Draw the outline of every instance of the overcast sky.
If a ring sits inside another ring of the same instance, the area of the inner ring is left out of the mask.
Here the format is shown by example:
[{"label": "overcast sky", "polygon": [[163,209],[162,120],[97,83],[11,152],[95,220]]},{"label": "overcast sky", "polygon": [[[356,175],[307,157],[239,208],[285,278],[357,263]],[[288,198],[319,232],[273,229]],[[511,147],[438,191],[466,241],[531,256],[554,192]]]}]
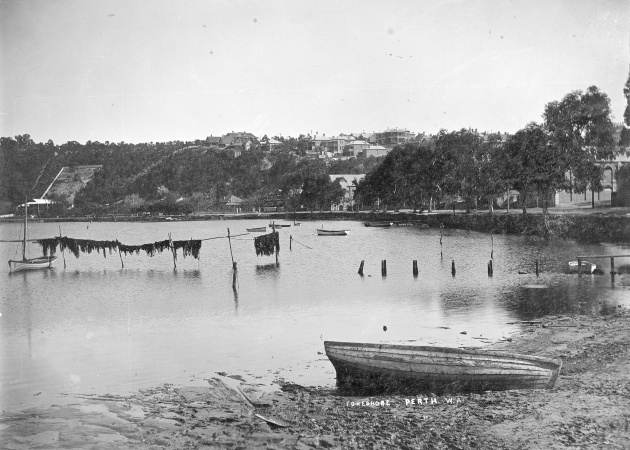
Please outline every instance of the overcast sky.
[{"label": "overcast sky", "polygon": [[472,127],[479,130],[514,132],[532,121],[540,121],[545,103],[560,99],[568,92],[596,85],[610,97],[615,121],[621,123],[625,100],[622,90],[629,73],[630,0],[544,0],[350,1],[342,0],[188,1],[140,0],[0,0],[1,54],[0,128],[2,137],[28,133],[37,142],[52,139],[57,145],[72,140],[143,142],[200,139],[233,131],[247,131],[259,136],[369,132],[396,127],[426,133]]}]

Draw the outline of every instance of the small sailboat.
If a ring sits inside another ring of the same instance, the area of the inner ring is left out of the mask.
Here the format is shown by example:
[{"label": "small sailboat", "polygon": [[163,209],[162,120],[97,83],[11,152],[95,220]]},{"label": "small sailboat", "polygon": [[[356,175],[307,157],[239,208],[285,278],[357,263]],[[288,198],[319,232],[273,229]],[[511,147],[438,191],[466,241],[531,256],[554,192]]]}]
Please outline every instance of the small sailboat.
[{"label": "small sailboat", "polygon": [[14,272],[27,270],[42,269],[49,268],[57,258],[56,256],[44,256],[30,259],[26,258],[27,239],[28,217],[28,203],[26,200],[24,206],[25,207],[24,230],[22,245],[22,260],[8,260],[10,272]]}]

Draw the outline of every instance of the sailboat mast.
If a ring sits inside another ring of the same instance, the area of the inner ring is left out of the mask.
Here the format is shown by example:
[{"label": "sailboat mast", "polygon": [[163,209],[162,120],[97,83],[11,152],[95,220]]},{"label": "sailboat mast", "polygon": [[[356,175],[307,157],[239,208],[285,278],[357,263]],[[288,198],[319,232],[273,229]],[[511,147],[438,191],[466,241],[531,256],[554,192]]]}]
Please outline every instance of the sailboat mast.
[{"label": "sailboat mast", "polygon": [[23,247],[23,260],[26,260],[26,252],[27,232],[27,199],[26,198],[25,203],[24,214],[25,212],[24,221],[24,228]]}]

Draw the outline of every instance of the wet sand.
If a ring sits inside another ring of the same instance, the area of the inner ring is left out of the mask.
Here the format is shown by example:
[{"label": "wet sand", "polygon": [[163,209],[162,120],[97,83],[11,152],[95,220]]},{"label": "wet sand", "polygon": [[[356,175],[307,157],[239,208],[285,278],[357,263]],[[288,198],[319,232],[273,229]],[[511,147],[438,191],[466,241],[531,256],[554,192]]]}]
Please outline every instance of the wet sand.
[{"label": "wet sand", "polygon": [[219,374],[194,386],[162,385],[126,396],[102,395],[70,395],[67,404],[33,408],[15,412],[3,412],[0,422],[0,449],[30,449],[207,448],[443,448],[456,449],[479,448],[630,448],[630,310],[619,308],[613,315],[603,316],[546,317],[527,327],[508,341],[495,343],[489,348],[563,359],[563,368],[554,389],[493,392],[455,396],[422,395],[413,399],[407,396],[360,397],[341,397],[334,390],[288,384],[279,379],[272,385],[259,385],[256,379]]}]

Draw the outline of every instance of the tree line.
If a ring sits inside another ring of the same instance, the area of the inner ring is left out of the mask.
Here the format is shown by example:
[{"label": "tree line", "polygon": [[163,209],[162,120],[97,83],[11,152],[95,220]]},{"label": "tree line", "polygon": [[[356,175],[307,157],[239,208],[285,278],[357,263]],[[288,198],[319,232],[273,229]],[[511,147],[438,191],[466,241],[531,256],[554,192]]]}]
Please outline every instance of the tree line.
[{"label": "tree line", "polygon": [[63,167],[72,167],[84,165],[102,165],[91,180],[75,197],[71,206],[63,196],[51,199],[59,202],[53,213],[92,214],[150,212],[174,214],[222,208],[226,197],[234,195],[247,201],[250,206],[287,205],[291,210],[303,207],[311,209],[323,209],[343,196],[338,184],[332,183],[328,174],[343,173],[366,173],[378,164],[377,158],[343,161],[329,161],[301,158],[292,151],[292,138],[284,139],[288,147],[277,152],[265,152],[263,148],[255,148],[235,158],[227,152],[205,145],[203,141],[184,142],[144,143],[139,144],[90,141],[84,144],[72,141],[57,146],[50,140],[46,143],[36,143],[26,134],[21,136],[0,138],[0,213],[10,213],[27,198],[41,197]]},{"label": "tree line", "polygon": [[620,143],[614,141],[614,132],[609,97],[593,85],[584,91],[573,91],[561,99],[547,104],[542,115],[543,123],[531,122],[511,136],[498,134],[482,135],[473,130],[448,131],[442,130],[429,141],[418,144],[406,144],[396,148],[386,156],[383,162],[367,175],[358,185],[356,191],[357,200],[370,204],[377,202],[386,206],[431,209],[445,200],[463,199],[468,210],[482,204],[492,210],[496,198],[512,189],[518,190],[521,204],[525,213],[528,199],[537,195],[542,201],[543,212],[547,212],[551,197],[556,190],[569,190],[578,193],[602,191],[603,166],[597,162],[612,160],[621,150]]},{"label": "tree line", "polygon": [[[355,199],[366,207],[377,203],[386,207],[432,208],[457,199],[464,200],[468,209],[486,205],[491,209],[495,198],[511,189],[518,190],[523,207],[533,197],[542,198],[545,211],[553,192],[562,189],[577,193],[602,190],[602,167],[596,162],[611,159],[630,142],[630,76],[623,91],[629,105],[624,113],[626,127],[622,130],[620,146],[614,141],[609,98],[596,87],[589,87],[586,92],[575,91],[545,106],[542,123],[531,123],[511,136],[497,134],[481,135],[472,130],[442,131],[425,142],[397,146],[386,157],[330,161],[300,158],[306,138],[283,138],[283,149],[275,153],[257,147],[234,158],[228,153],[206,145],[204,140],[138,144],[89,141],[85,144],[72,141],[57,146],[50,140],[45,143],[35,143],[29,135],[0,138],[0,213],[10,212],[27,197],[40,197],[63,166],[102,165],[92,180],[74,197],[73,214],[147,211],[151,212],[182,213],[218,208],[227,196],[234,195],[243,199],[251,206],[284,205],[289,209],[327,209],[344,195],[339,185],[330,181],[329,174],[368,173],[356,188]],[[626,167],[618,172],[619,191],[630,190],[630,167]],[[69,207],[64,198],[55,198],[61,206]]]}]

